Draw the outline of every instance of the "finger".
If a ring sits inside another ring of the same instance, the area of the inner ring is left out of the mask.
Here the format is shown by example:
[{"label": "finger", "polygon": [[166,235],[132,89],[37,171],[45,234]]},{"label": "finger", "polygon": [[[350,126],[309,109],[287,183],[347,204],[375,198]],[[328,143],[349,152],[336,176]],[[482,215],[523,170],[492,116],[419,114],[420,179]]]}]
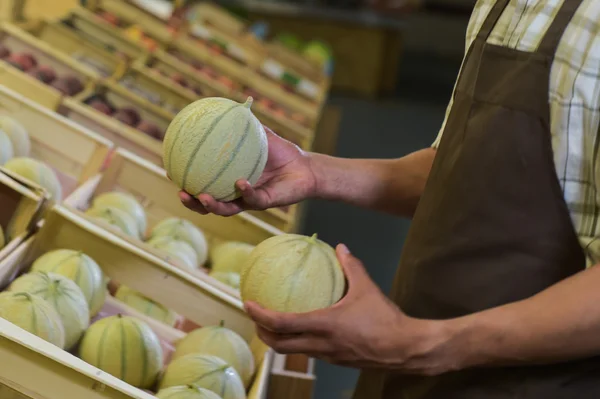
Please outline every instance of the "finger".
[{"label": "finger", "polygon": [[321,334],[329,332],[330,320],[326,315],[326,311],[317,311],[305,313],[285,313],[273,311],[262,307],[254,302],[247,302],[245,305],[247,312],[253,321],[262,327],[273,332],[281,334],[308,333],[317,334]]},{"label": "finger", "polygon": [[361,261],[352,255],[346,245],[340,243],[336,248],[336,254],[348,282],[349,289],[359,287],[367,283],[371,285],[372,281],[363,265]]},{"label": "finger", "polygon": [[244,180],[239,180],[236,184],[236,186],[241,193],[243,201],[252,209],[261,210],[267,208],[269,205],[269,198],[267,193],[263,190],[255,190],[252,186],[248,181]]},{"label": "finger", "polygon": [[217,201],[211,196],[207,194],[201,194],[196,198],[203,206],[208,212],[216,214],[222,216],[231,216],[241,212],[244,210],[240,205],[239,202],[221,202]]},{"label": "finger", "polygon": [[256,330],[259,338],[268,346],[280,354],[291,354],[295,353],[308,354],[312,357],[319,357],[326,356],[331,350],[331,345],[323,338],[316,336],[303,334],[301,335],[284,335],[278,334],[258,326]]},{"label": "finger", "polygon": [[197,200],[186,193],[182,191],[180,192],[179,193],[179,197],[184,206],[185,206],[189,209],[195,212],[205,215],[208,213],[204,206]]}]

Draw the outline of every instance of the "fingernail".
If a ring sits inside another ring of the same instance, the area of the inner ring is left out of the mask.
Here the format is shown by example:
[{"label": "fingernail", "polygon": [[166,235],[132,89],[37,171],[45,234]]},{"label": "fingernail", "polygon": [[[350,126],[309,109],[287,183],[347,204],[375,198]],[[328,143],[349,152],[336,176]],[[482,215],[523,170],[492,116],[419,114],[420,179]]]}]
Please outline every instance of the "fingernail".
[{"label": "fingernail", "polygon": [[203,199],[199,199],[200,203],[205,207],[207,207],[207,201]]},{"label": "fingernail", "polygon": [[348,248],[345,244],[340,244],[340,249],[343,254],[350,254],[350,250]]}]

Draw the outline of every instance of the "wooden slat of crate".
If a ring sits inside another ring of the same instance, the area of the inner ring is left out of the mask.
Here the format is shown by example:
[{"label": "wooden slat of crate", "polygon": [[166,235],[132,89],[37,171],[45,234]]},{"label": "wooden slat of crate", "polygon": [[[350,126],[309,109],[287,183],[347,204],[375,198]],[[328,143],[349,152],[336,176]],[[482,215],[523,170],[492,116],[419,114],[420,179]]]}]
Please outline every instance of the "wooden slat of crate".
[{"label": "wooden slat of crate", "polygon": [[0,59],[0,85],[19,92],[28,98],[36,102],[49,109],[56,110],[61,102],[62,95],[58,91],[51,87],[42,83],[33,77],[25,74]]},{"label": "wooden slat of crate", "polygon": [[77,185],[84,182],[99,171],[113,147],[113,143],[28,99],[16,92],[4,87],[0,87],[0,115],[8,115],[16,119],[28,130],[32,145],[31,156],[48,164],[57,172],[62,183],[65,196],[71,192]]},{"label": "wooden slat of crate", "polygon": [[205,3],[200,3],[193,6],[196,11],[197,21],[202,22],[206,22],[223,32],[226,32],[232,35],[242,35],[247,28],[247,22],[246,22],[224,10],[219,6],[209,2],[203,2]]}]

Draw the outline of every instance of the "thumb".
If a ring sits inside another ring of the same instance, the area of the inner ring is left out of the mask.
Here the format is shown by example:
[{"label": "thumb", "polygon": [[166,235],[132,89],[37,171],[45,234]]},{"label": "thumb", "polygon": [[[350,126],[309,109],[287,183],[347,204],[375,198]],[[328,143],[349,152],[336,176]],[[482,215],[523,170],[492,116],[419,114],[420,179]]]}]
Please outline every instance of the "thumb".
[{"label": "thumb", "polygon": [[248,181],[244,180],[240,180],[236,184],[241,193],[243,201],[247,204],[250,208],[258,210],[266,209],[269,205],[269,199],[267,193],[263,190],[258,190],[253,187]]},{"label": "thumb", "polygon": [[370,280],[368,274],[360,260],[352,255],[346,245],[342,244],[339,244],[336,249],[336,254],[348,281],[349,288],[360,284]]}]

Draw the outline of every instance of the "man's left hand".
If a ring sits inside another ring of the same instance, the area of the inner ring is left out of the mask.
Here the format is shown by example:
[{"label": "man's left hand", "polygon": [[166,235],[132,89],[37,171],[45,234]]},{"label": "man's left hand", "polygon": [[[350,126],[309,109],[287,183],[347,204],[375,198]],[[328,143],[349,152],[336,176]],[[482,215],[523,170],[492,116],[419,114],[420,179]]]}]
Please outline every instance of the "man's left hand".
[{"label": "man's left hand", "polygon": [[339,302],[328,308],[306,313],[279,313],[261,307],[255,303],[246,302],[246,308],[250,316],[257,324],[257,332],[262,341],[279,353],[301,353],[339,365],[358,368],[385,368],[403,372],[432,375],[445,371],[450,367],[440,360],[437,355],[443,345],[439,342],[440,328],[438,322],[414,319],[406,315],[382,293],[371,279],[360,261],[352,255],[344,245],[339,245],[336,250],[338,258],[346,276],[348,284],[347,294]]}]

